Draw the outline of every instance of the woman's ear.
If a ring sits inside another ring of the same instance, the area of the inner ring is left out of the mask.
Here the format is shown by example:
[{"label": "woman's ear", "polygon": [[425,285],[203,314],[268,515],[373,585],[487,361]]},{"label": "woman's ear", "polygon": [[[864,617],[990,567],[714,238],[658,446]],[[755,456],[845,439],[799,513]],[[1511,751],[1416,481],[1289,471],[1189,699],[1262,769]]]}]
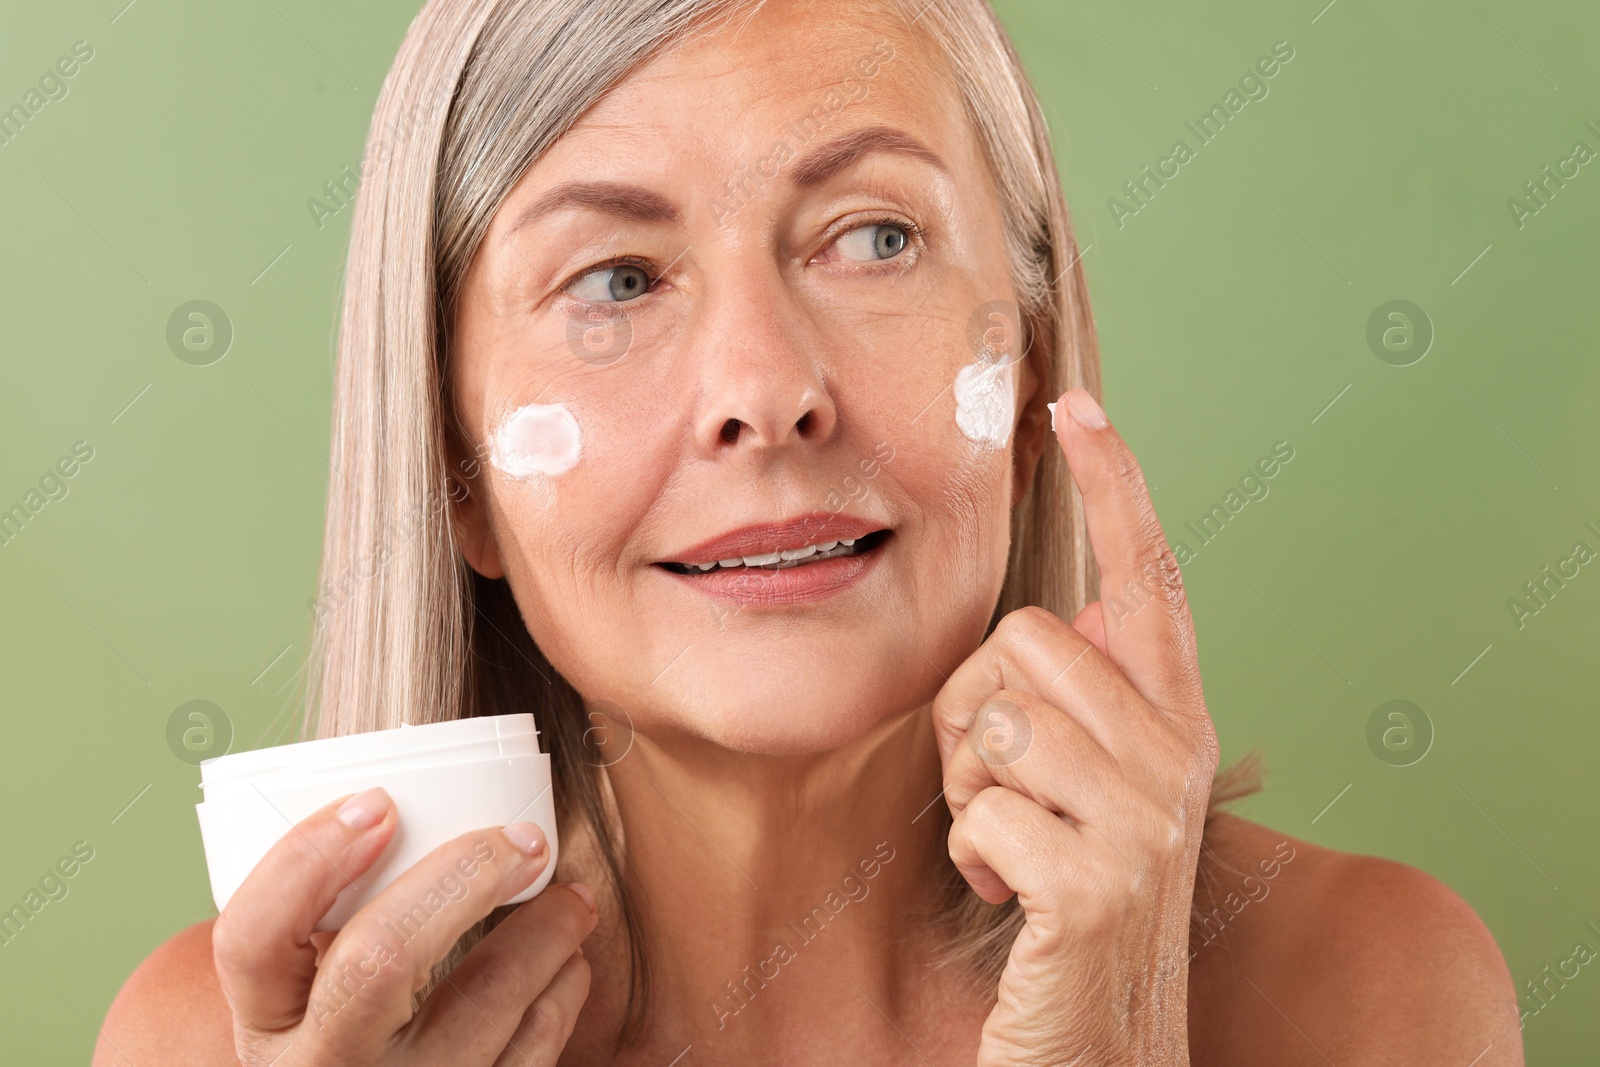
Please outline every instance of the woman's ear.
[{"label": "woman's ear", "polygon": [[458,544],[468,565],[485,578],[496,579],[505,577],[505,570],[493,532],[484,493],[485,472],[475,453],[467,447],[453,427],[448,434],[451,465],[447,478],[451,520]]},{"label": "woman's ear", "polygon": [[1032,483],[1038,463],[1053,434],[1051,415],[1046,404],[1056,399],[1047,395],[1043,380],[1036,370],[1033,358],[1025,357],[1019,366],[1018,405],[1019,414],[1015,436],[1014,459],[1014,482],[1011,502],[1013,507],[1020,502]]}]

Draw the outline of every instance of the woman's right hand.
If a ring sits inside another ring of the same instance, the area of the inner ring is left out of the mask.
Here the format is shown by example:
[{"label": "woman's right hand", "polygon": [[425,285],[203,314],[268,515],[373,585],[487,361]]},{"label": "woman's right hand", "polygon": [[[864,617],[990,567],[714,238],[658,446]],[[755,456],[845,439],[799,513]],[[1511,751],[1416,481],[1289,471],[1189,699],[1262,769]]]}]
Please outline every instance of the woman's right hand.
[{"label": "woman's right hand", "polygon": [[520,823],[467,833],[435,849],[354,914],[318,954],[313,928],[347,886],[375,863],[397,828],[394,804],[381,788],[333,802],[297,825],[273,846],[231,897],[212,928],[213,963],[231,1009],[236,1053],[243,1067],[296,1067],[439,1064],[479,1067],[555,1061],[568,1039],[588,992],[590,972],[579,945],[597,925],[591,892],[579,883],[551,887],[523,904],[476,944],[413,1015],[413,998],[460,935],[495,907],[530,885],[549,862],[549,846],[536,824]]}]

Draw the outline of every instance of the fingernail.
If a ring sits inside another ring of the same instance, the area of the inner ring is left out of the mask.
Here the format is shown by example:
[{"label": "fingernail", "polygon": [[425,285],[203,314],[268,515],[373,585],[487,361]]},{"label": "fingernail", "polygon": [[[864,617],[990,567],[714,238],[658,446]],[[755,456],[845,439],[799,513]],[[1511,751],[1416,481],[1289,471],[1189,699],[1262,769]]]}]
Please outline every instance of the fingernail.
[{"label": "fingernail", "polygon": [[565,884],[583,900],[592,913],[598,913],[594,895],[591,889],[580,881],[574,881]]},{"label": "fingernail", "polygon": [[503,827],[502,832],[514,845],[530,856],[536,856],[542,852],[546,843],[543,831],[537,824],[525,821],[509,824]]},{"label": "fingernail", "polygon": [[1076,388],[1069,393],[1068,407],[1075,420],[1084,426],[1093,429],[1101,429],[1107,425],[1108,421],[1101,407],[1087,391]]},{"label": "fingernail", "polygon": [[1051,417],[1051,421],[1052,427],[1054,427],[1055,411],[1057,405],[1056,402],[1051,402],[1046,405]]},{"label": "fingernail", "polygon": [[365,830],[377,824],[383,817],[392,803],[391,799],[382,787],[374,787],[357,794],[344,802],[337,811],[337,816],[342,823],[352,830]]}]

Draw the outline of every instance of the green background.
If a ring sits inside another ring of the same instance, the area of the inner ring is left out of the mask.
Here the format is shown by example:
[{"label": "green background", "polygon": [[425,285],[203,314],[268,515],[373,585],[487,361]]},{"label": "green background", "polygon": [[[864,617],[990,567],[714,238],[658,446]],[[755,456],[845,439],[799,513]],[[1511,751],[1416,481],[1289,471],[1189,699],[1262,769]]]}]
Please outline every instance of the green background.
[{"label": "green background", "polygon": [[[1589,564],[1520,629],[1506,602],[1600,527],[1595,241],[1600,234],[1600,161],[1588,165],[1520,228],[1506,202],[1600,126],[1600,9],[1576,1],[1428,0],[1113,4],[1108,0],[1008,0],[1000,5],[1047,105],[1102,330],[1107,408],[1144,463],[1169,539],[1213,507],[1280,440],[1295,456],[1186,568],[1208,692],[1227,758],[1257,744],[1270,759],[1269,789],[1241,809],[1250,817],[1329,846],[1398,858],[1439,876],[1478,910],[1498,937],[1518,985],[1568,957],[1600,919],[1594,663],[1600,628],[1600,562]],[[0,509],[18,502],[81,439],[95,455],[0,553],[3,859],[0,906],[10,907],[78,840],[95,855],[0,956],[0,1062],[86,1063],[106,1007],[130,972],[161,940],[212,912],[195,818],[198,772],[168,749],[168,718],[186,700],[213,700],[233,723],[235,750],[291,738],[324,505],[332,343],[349,211],[316,228],[305,201],[360,156],[376,92],[418,2],[325,5],[306,0],[100,0],[0,7],[0,107],[10,107],[79,39],[96,55],[0,154],[4,355],[0,394]],[[1173,145],[1278,40],[1296,53],[1211,143],[1120,227],[1107,202]],[[1588,966],[1525,1027],[1530,1063],[1592,1062],[1600,978]],[[227,356],[209,367],[180,362],[165,340],[169,315],[193,298],[220,304],[237,332]],[[1368,317],[1395,298],[1420,304],[1436,334],[1424,359],[1395,367],[1368,348]],[[1420,705],[1434,736],[1421,761],[1395,767],[1367,743],[1369,717],[1394,698]]]}]

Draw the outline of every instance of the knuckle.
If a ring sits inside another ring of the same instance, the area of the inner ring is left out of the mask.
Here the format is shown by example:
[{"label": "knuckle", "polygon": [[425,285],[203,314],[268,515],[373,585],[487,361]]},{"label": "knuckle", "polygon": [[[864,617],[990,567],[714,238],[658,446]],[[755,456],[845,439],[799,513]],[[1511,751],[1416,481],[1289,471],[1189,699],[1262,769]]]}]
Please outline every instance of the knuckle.
[{"label": "knuckle", "polygon": [[[418,988],[428,975],[430,964],[417,950],[415,941],[393,935],[388,928],[394,917],[382,917],[371,913],[374,905],[368,905],[349,920],[340,932],[338,943],[323,960],[321,972],[336,974],[348,969],[361,971],[365,985],[385,989],[410,979],[410,988]],[[374,967],[370,978],[364,972],[370,966],[368,952],[380,945],[384,946],[384,952],[373,954],[382,965]]]},{"label": "knuckle", "polygon": [[1183,813],[1207,803],[1220,759],[1220,750],[1214,726],[1207,715],[1192,727],[1182,727],[1173,742],[1170,752],[1162,758],[1164,769],[1161,778],[1161,795],[1173,810]]},{"label": "knuckle", "polygon": [[566,1013],[552,997],[541,996],[526,1009],[523,1018],[523,1026],[530,1041],[538,1046],[555,1046],[562,1043],[566,1032]]},{"label": "knuckle", "polygon": [[995,628],[993,638],[998,643],[1006,645],[1015,643],[1020,636],[1020,632],[1028,625],[1027,615],[1032,605],[1011,611],[1003,616]]},{"label": "knuckle", "polygon": [[1142,542],[1147,546],[1140,551],[1136,560],[1142,585],[1177,614],[1187,610],[1187,598],[1180,567],[1175,554],[1166,542],[1164,533],[1151,514],[1144,524],[1146,528]]},{"label": "knuckle", "polygon": [[992,768],[1017,762],[1027,754],[1035,733],[1034,716],[1042,704],[1032,695],[1015,689],[1004,689],[993,695],[980,706],[966,734],[967,747],[990,769],[986,772],[975,766],[967,776],[956,775],[970,785],[976,773],[988,778],[996,772]]},{"label": "knuckle", "polygon": [[236,912],[225,907],[214,923],[211,932],[214,966],[219,972],[238,973],[250,970],[257,957],[259,949],[248,933],[248,927],[241,932],[234,917]]},{"label": "knuckle", "polygon": [[335,869],[325,845],[321,847],[312,839],[317,828],[309,827],[304,829],[297,827],[284,835],[280,840],[285,845],[294,865],[298,867],[328,872]]},{"label": "knuckle", "polygon": [[1220,763],[1220,744],[1214,723],[1208,714],[1201,714],[1193,717],[1191,721],[1180,723],[1175,750],[1170,758],[1173,771],[1168,777],[1173,780],[1178,791],[1188,792],[1198,787],[1208,789]]},{"label": "knuckle", "polygon": [[1110,457],[1114,476],[1120,480],[1136,486],[1144,484],[1142,470],[1133,452],[1124,441],[1113,438]]},{"label": "knuckle", "polygon": [[1064,623],[1048,609],[1038,605],[1025,605],[1005,615],[996,628],[996,634],[1005,645],[1025,647],[1048,639],[1059,632]]},{"label": "knuckle", "polygon": [[984,703],[989,706],[1000,706],[1011,705],[1006,710],[1011,713],[1028,714],[1029,710],[1037,707],[1041,703],[1038,697],[1025,690],[1007,687],[997,691]]},{"label": "knuckle", "polygon": [[1045,623],[1046,618],[1054,617],[1042,606],[1029,604],[1016,609],[1006,615],[997,628],[1013,636],[1022,636],[1038,632]]},{"label": "knuckle", "polygon": [[1004,787],[996,785],[981,789],[969,799],[962,812],[970,829],[981,832],[984,827],[995,823],[1003,817],[1003,809],[1008,791]]},{"label": "knuckle", "polygon": [[531,987],[526,963],[522,958],[508,954],[497,954],[490,957],[482,971],[485,984],[494,987],[503,987],[508,995],[508,999],[531,999],[538,991]]},{"label": "knuckle", "polygon": [[458,836],[440,850],[448,857],[451,868],[464,875],[482,868],[498,871],[509,865],[514,865],[514,857],[518,854],[503,836],[478,830]]},{"label": "knuckle", "polygon": [[513,846],[510,841],[498,833],[479,830],[458,837],[438,850],[442,868],[464,881],[471,880],[472,884],[481,885],[486,876],[490,881],[503,884],[516,881],[521,876],[525,855]]},{"label": "knuckle", "polygon": [[526,968],[519,960],[506,954],[496,953],[478,961],[473,973],[474,1001],[488,999],[502,1003],[522,1003],[533,993]]},{"label": "knuckle", "polygon": [[1185,834],[1185,823],[1175,811],[1159,805],[1151,805],[1146,809],[1144,831],[1146,840],[1153,851],[1160,855],[1177,848],[1183,843]]}]

